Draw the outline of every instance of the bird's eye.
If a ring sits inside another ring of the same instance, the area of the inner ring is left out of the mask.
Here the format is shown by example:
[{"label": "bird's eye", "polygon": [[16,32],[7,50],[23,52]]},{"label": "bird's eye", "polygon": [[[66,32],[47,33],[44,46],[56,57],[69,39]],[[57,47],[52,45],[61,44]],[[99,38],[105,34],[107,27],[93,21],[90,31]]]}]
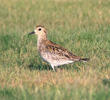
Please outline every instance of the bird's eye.
[{"label": "bird's eye", "polygon": [[41,28],[37,29],[40,31],[41,31]]}]

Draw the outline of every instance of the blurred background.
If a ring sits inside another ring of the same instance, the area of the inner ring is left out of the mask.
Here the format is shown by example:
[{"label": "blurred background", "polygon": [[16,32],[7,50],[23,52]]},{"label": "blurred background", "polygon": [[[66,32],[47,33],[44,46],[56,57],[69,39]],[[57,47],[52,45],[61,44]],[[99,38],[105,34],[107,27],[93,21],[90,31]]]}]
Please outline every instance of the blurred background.
[{"label": "blurred background", "polygon": [[[110,100],[110,2],[109,0],[103,1],[105,0],[27,0],[0,0],[0,78],[0,97],[3,100],[34,100],[38,99],[43,100],[68,100],[66,99],[73,100],[71,99],[80,100]],[[90,61],[87,63],[77,63],[68,65],[60,66],[58,72],[53,72],[51,68],[50,68],[48,64],[42,61],[37,53],[37,49],[36,45],[37,41],[37,36],[28,36],[29,32],[33,31],[36,25],[43,25],[48,31],[48,38],[54,42],[59,44],[66,48],[77,55],[84,57],[89,57]]]}]

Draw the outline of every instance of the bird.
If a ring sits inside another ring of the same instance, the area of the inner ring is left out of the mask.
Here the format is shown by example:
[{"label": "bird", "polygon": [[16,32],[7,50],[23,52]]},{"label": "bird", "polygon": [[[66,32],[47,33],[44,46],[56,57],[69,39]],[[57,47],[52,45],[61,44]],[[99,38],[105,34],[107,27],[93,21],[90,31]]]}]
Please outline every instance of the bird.
[{"label": "bird", "polygon": [[38,35],[37,36],[37,47],[38,53],[39,53],[41,58],[45,61],[50,64],[54,72],[55,70],[55,69],[59,66],[72,63],[79,61],[81,61],[85,62],[89,61],[89,58],[82,58],[79,56],[77,56],[72,53],[63,47],[53,42],[47,38],[47,31],[45,27],[41,25],[37,25],[34,31],[30,32],[29,35],[34,34]]}]

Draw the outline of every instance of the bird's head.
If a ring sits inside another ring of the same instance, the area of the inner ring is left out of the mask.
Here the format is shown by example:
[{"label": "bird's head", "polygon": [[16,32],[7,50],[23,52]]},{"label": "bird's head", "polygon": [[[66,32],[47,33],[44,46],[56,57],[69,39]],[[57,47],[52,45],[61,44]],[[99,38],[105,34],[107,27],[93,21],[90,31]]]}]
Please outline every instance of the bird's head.
[{"label": "bird's head", "polygon": [[29,33],[30,35],[33,34],[37,34],[39,36],[46,35],[46,28],[45,30],[44,26],[39,25],[37,26],[36,26],[35,30]]}]

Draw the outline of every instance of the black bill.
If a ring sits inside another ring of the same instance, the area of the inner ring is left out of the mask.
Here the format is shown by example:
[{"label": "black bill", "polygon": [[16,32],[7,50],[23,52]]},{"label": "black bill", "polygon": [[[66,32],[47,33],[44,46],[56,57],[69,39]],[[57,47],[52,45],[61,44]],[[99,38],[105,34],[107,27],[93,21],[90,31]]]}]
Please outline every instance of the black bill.
[{"label": "black bill", "polygon": [[33,32],[30,32],[29,35],[35,34],[34,30]]}]

